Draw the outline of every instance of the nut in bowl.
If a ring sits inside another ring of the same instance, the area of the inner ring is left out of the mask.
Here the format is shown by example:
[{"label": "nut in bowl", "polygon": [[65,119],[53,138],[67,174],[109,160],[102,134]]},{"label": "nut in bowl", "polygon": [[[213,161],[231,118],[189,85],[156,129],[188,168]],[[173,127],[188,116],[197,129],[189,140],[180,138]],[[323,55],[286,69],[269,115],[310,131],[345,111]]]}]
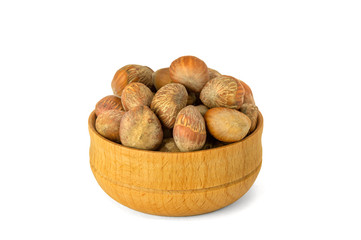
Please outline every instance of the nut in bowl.
[{"label": "nut in bowl", "polygon": [[262,161],[262,150],[261,139],[263,127],[263,119],[260,113],[255,131],[242,140],[225,146],[210,149],[191,152],[164,152],[140,150],[123,146],[104,138],[94,128],[96,117],[93,111],[89,118],[89,130],[91,139],[90,152],[90,163],[92,171],[98,183],[105,192],[116,201],[132,209],[149,214],[167,216],[187,216],[203,214],[220,209],[234,202],[243,196],[252,186],[260,170]]},{"label": "nut in bowl", "polygon": [[[260,171],[262,160],[262,149],[261,140],[263,128],[263,118],[254,102],[253,95],[248,85],[235,78],[222,75],[215,71],[211,71],[203,61],[195,57],[187,56],[172,62],[170,69],[171,79],[156,75],[162,72],[153,73],[153,81],[157,86],[147,85],[143,73],[150,73],[150,68],[133,65],[127,65],[116,72],[116,83],[120,83],[115,96],[102,99],[90,116],[88,123],[91,141],[90,150],[90,163],[93,174],[101,187],[110,197],[129,208],[146,213],[167,216],[189,216],[211,212],[229,205],[244,195],[251,187]],[[157,89],[155,96],[149,89]],[[120,77],[127,72],[128,78]],[[247,94],[248,101],[243,101]]]}]

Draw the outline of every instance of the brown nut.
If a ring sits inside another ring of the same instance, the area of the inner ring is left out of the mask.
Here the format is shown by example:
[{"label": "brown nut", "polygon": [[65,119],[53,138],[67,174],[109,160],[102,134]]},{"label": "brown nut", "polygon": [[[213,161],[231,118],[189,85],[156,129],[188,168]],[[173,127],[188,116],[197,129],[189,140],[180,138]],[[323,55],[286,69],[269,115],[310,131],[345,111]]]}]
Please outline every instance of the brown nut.
[{"label": "brown nut", "polygon": [[98,133],[104,137],[112,141],[119,142],[120,142],[119,133],[119,129],[121,120],[125,112],[120,110],[108,110],[101,113],[101,114],[97,116],[95,124],[95,127]]},{"label": "brown nut", "polygon": [[178,115],[174,126],[173,133],[174,140],[177,146],[182,152],[191,151],[202,149],[206,141],[206,128],[204,118],[196,108],[196,106],[190,105],[181,110]]},{"label": "brown nut", "polygon": [[153,98],[151,105],[151,109],[152,109],[166,128],[173,128],[175,120],[179,111],[186,106],[187,100],[188,95],[186,89],[183,85],[176,83],[171,83],[164,86],[157,91]]},{"label": "brown nut", "polygon": [[121,96],[123,90],[128,83],[135,82],[139,82],[144,84],[151,89],[153,88],[153,82],[152,78],[153,70],[146,66],[131,64],[132,65],[127,65],[119,69],[115,74],[112,81],[111,86],[114,94],[118,96]]},{"label": "brown nut", "polygon": [[173,138],[164,138],[160,148],[159,151],[164,152],[180,152],[179,148],[177,147]]},{"label": "brown nut", "polygon": [[202,89],[204,85],[208,82],[209,78],[209,74],[207,66],[202,60],[196,57],[192,56],[184,56],[177,59],[172,62],[169,69],[171,78],[173,82],[180,83],[184,85],[188,89],[194,92],[199,93]]},{"label": "brown nut", "polygon": [[161,126],[160,122],[154,113],[146,106],[139,106],[129,110],[129,111],[125,113],[120,124],[120,140],[123,145],[129,147],[138,148],[136,149],[154,150],[158,148],[162,142],[163,138],[162,126]]},{"label": "brown nut", "polygon": [[200,98],[204,105],[210,108],[219,107],[225,107],[235,109],[239,109],[243,103],[244,95],[245,91],[243,86],[240,81],[232,77],[228,76],[224,76],[222,75],[211,80],[205,85],[200,94]]},{"label": "brown nut", "polygon": [[222,107],[213,108],[208,110],[204,116],[206,121],[208,131],[218,140],[224,142],[234,142],[239,141],[245,137],[249,131],[251,124],[251,120],[243,113],[236,110]]},{"label": "brown nut", "polygon": [[198,105],[196,106],[195,106],[199,112],[200,112],[203,117],[208,110],[208,106],[207,108],[205,105]]},{"label": "brown nut", "polygon": [[244,103],[240,109],[240,111],[249,117],[251,121],[251,126],[249,131],[250,133],[253,132],[257,125],[258,113],[258,107],[256,105],[247,103],[245,105]]},{"label": "brown nut", "polygon": [[99,101],[97,103],[95,107],[95,113],[97,116],[101,114],[101,113],[105,111],[114,109],[115,110],[123,110],[122,104],[121,102],[121,98],[113,95],[110,95],[103,98]]},{"label": "brown nut", "polygon": [[152,91],[145,85],[141,83],[137,82],[132,82],[127,85],[124,89],[121,96],[121,99],[124,110],[127,111],[132,108],[138,106],[150,106],[152,100],[154,95]]},{"label": "brown nut", "polygon": [[216,77],[221,76],[221,74],[217,71],[211,68],[208,68],[209,74],[209,80],[210,80]]},{"label": "brown nut", "polygon": [[244,103],[251,104],[255,104],[255,103],[254,99],[253,94],[250,87],[244,82],[240,80],[239,80],[242,84],[245,90],[244,98],[244,102],[242,103],[246,104]]},{"label": "brown nut", "polygon": [[158,90],[165,85],[172,82],[171,78],[170,77],[169,68],[162,68],[153,73],[152,78],[153,76],[153,83],[156,89],[157,90]]},{"label": "brown nut", "polygon": [[186,105],[192,105],[196,102],[197,98],[196,94],[193,92],[188,91],[188,96]]}]

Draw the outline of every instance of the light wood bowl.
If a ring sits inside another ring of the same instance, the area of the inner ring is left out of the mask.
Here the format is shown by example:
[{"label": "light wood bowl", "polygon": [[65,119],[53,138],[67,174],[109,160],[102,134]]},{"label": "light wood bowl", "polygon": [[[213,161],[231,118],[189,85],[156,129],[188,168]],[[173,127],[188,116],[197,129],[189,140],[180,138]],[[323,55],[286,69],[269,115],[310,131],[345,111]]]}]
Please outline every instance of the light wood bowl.
[{"label": "light wood bowl", "polygon": [[101,188],[111,197],[118,202],[135,210],[150,214],[168,216],[186,216],[202,214],[214,211],[233,203],[245,194],[253,184],[260,170],[262,161],[262,152],[261,139],[263,127],[263,118],[260,112],[257,126],[254,132],[241,141],[217,148],[192,152],[174,153],[140,150],[126,147],[106,139],[95,131],[95,123],[96,117],[93,111],[88,120],[91,141],[90,150],[90,163],[92,171]]}]

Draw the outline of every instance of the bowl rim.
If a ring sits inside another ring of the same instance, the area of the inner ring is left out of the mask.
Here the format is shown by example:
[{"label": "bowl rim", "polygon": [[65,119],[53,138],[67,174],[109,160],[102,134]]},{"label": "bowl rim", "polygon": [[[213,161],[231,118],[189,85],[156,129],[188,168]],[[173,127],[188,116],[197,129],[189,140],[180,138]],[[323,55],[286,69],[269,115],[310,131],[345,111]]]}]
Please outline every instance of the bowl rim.
[{"label": "bowl rim", "polygon": [[258,111],[258,115],[257,124],[255,130],[250,134],[246,136],[246,137],[239,141],[227,144],[227,145],[215,148],[206,149],[187,152],[162,152],[154,150],[146,150],[133,148],[124,146],[120,143],[114,142],[104,137],[97,132],[95,128],[95,123],[96,117],[95,110],[93,110],[89,116],[88,121],[88,125],[89,131],[90,131],[98,137],[102,139],[106,142],[114,146],[128,150],[142,152],[148,154],[160,155],[169,154],[188,154],[193,153],[191,154],[203,153],[208,151],[212,151],[221,149],[225,149],[236,146],[241,144],[248,139],[255,135],[260,131],[262,131],[263,127],[263,116],[260,111]]}]

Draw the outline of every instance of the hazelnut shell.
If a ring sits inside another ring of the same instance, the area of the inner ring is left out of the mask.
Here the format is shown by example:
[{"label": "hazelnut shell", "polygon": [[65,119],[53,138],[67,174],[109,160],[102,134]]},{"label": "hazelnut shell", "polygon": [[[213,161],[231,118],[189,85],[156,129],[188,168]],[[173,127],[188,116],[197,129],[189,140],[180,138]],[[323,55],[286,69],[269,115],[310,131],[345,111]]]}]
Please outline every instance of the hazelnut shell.
[{"label": "hazelnut shell", "polygon": [[172,82],[171,78],[170,77],[169,68],[163,68],[158,70],[152,74],[153,80],[153,84],[156,89],[157,90],[158,90],[165,85]]},{"label": "hazelnut shell", "polygon": [[150,106],[151,102],[153,98],[154,94],[147,86],[141,83],[137,82],[132,82],[127,85],[124,89],[122,93],[121,99],[124,110],[127,111],[132,108],[138,106]]},{"label": "hazelnut shell", "polygon": [[98,115],[96,119],[95,126],[96,129],[99,134],[108,139],[115,142],[120,142],[119,133],[120,123],[123,116],[125,112],[120,110],[107,110]]},{"label": "hazelnut shell", "polygon": [[162,142],[163,138],[163,133],[161,124],[156,115],[152,112],[150,108],[146,106],[139,106],[129,110],[129,111],[125,113],[120,123],[120,140],[123,145],[126,146],[139,149],[154,150],[158,148]]},{"label": "hazelnut shell", "polygon": [[112,81],[111,85],[114,95],[121,96],[123,90],[128,83],[135,82],[140,82],[144,84],[151,89],[153,88],[153,82],[152,78],[153,70],[147,66],[143,66],[134,64],[130,64],[123,67],[118,70],[115,74]]},{"label": "hazelnut shell", "polygon": [[213,137],[220,141],[225,142],[234,142],[239,141],[245,137],[248,133],[251,126],[251,121],[246,115],[239,111],[232,109],[222,107],[213,108],[208,110],[204,116],[207,126],[208,131],[210,132]]},{"label": "hazelnut shell", "polygon": [[200,59],[196,57],[192,56],[184,56],[177,59],[172,62],[169,69],[171,78],[173,82],[182,84],[188,89],[194,92],[199,93],[202,89],[204,85],[208,82],[209,78],[209,74],[207,65]]},{"label": "hazelnut shell", "polygon": [[151,108],[158,117],[164,126],[168,128],[172,128],[174,126],[175,120],[179,111],[186,106],[188,96],[186,88],[182,85],[177,83],[171,83],[164,86],[157,91],[153,98],[151,104]]},{"label": "hazelnut shell", "polygon": [[235,109],[239,109],[243,103],[245,91],[243,86],[240,81],[232,77],[223,75],[215,78],[211,80],[205,85],[200,94],[200,98],[203,104],[209,108],[220,107],[225,107]]},{"label": "hazelnut shell", "polygon": [[199,150],[203,147],[206,141],[206,128],[204,118],[196,108],[195,106],[189,105],[181,110],[178,115],[174,126],[173,133],[173,137],[176,144],[179,149],[183,152]]},{"label": "hazelnut shell", "polygon": [[97,116],[101,114],[101,113],[105,111],[114,109],[115,110],[123,110],[121,99],[120,97],[112,95],[108,95],[110,96],[107,96],[98,101],[95,107],[95,113]]}]

